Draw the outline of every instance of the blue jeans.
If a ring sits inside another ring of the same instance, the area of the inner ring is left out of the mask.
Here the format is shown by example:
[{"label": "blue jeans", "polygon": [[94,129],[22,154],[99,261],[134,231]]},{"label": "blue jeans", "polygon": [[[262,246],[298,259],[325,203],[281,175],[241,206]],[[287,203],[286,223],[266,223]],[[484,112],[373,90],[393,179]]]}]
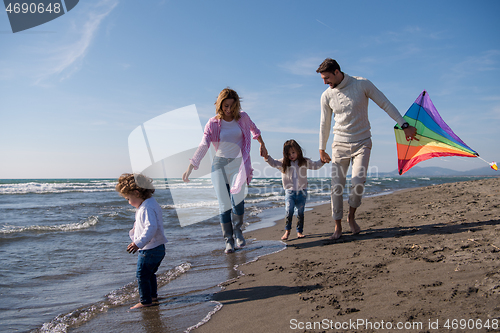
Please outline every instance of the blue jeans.
[{"label": "blue jeans", "polygon": [[165,255],[165,245],[163,244],[152,249],[146,250],[139,250],[136,275],[138,280],[138,286],[140,297],[140,302],[143,304],[152,304],[152,298],[157,298],[157,284],[156,273]]},{"label": "blue jeans", "polygon": [[238,174],[241,163],[241,158],[225,158],[217,156],[213,159],[211,177],[214,188],[215,189],[219,204],[220,222],[223,223],[231,223],[231,209],[235,215],[244,215],[244,197],[245,191],[244,186],[238,194],[230,194],[230,188],[233,182],[233,178]]},{"label": "blue jeans", "polygon": [[291,230],[291,225],[295,207],[298,213],[297,232],[301,233],[303,232],[304,216],[305,205],[307,198],[307,190],[303,190],[297,191],[287,189],[285,192],[285,209],[286,213],[285,220],[286,224],[285,229],[287,230]]}]

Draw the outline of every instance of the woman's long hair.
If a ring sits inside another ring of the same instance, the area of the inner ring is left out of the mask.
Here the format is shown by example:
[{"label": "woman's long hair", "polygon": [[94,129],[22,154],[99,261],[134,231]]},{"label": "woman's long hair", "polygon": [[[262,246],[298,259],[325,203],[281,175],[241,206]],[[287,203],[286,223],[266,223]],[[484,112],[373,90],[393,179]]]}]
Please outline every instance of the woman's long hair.
[{"label": "woman's long hair", "polygon": [[289,152],[292,147],[297,153],[297,157],[298,165],[301,166],[306,164],[307,162],[303,155],[303,153],[302,149],[298,143],[294,140],[292,139],[285,142],[283,148],[283,152],[282,173],[286,173],[287,168],[291,166],[291,162],[289,158]]},{"label": "woman's long hair", "polygon": [[219,94],[217,100],[215,104],[216,108],[216,117],[219,119],[223,119],[224,113],[222,109],[222,105],[225,99],[233,99],[234,102],[231,108],[232,113],[235,120],[239,120],[241,116],[240,114],[241,108],[240,98],[237,93],[237,92],[229,88],[224,88]]}]

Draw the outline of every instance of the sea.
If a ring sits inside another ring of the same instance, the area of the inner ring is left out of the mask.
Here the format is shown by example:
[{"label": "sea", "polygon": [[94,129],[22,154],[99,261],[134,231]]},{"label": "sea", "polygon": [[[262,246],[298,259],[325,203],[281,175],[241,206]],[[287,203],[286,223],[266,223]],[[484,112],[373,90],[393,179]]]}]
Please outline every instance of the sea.
[{"label": "sea", "polygon": [[[224,242],[217,214],[218,206],[210,179],[200,178],[184,184],[179,178],[157,182],[154,196],[162,208],[165,232],[169,241],[166,245],[166,255],[158,272],[160,305],[143,310],[128,310],[139,301],[135,274],[137,254],[130,254],[125,250],[130,241],[128,232],[133,226],[135,209],[115,191],[116,179],[16,179],[0,180],[0,332],[120,332],[129,331],[153,333],[158,332],[188,332],[207,321],[222,305],[212,300],[212,296],[221,289],[220,284],[239,276],[238,266],[255,260],[259,257],[283,250],[287,246],[279,240],[249,239],[246,247],[228,255],[224,253]],[[284,216],[284,195],[280,178],[256,178],[250,184],[245,201],[245,231],[271,226]],[[382,195],[401,189],[476,179],[478,177],[368,177],[364,196]],[[317,205],[329,203],[330,178],[309,178],[308,210]],[[307,235],[307,219],[304,230]]]}]

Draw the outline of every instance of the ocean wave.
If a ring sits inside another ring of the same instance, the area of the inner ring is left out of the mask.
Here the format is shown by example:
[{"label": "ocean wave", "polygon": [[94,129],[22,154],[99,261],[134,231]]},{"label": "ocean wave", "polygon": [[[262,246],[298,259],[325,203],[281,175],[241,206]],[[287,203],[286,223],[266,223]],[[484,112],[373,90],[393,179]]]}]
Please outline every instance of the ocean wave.
[{"label": "ocean wave", "polygon": [[206,184],[202,183],[186,183],[170,184],[156,185],[155,183],[155,188],[158,189],[184,189],[188,190],[193,189],[206,189],[213,188],[213,186],[211,182]]},{"label": "ocean wave", "polygon": [[269,198],[277,196],[283,196],[284,194],[284,190],[275,192],[254,193],[250,193],[245,197],[248,198]]},{"label": "ocean wave", "polygon": [[269,185],[277,185],[281,186],[282,182],[281,178],[255,178],[251,181],[250,186],[253,187],[257,187]]},{"label": "ocean wave", "polygon": [[[79,326],[87,322],[99,314],[105,312],[112,307],[121,306],[130,302],[134,299],[137,299],[139,294],[136,282],[131,282],[123,287],[106,295],[104,300],[95,303],[85,307],[72,311],[69,313],[59,315],[49,322],[43,324],[41,328],[32,331],[32,333],[67,333],[69,328]],[[184,263],[176,267],[163,273],[157,275],[158,288],[162,287],[171,281],[183,274],[191,268],[191,263]]]},{"label": "ocean wave", "polygon": [[223,304],[219,302],[215,301],[209,301],[214,304],[215,304],[215,306],[213,310],[212,310],[198,323],[197,324],[187,328],[185,331],[185,332],[189,332],[200,327],[202,325],[208,322],[214,314],[220,310],[223,306]]},{"label": "ocean wave", "polygon": [[27,226],[16,226],[4,225],[0,230],[0,235],[13,234],[17,233],[30,232],[54,232],[65,231],[63,232],[72,231],[77,231],[89,228],[96,225],[99,221],[98,216],[90,216],[87,220],[77,223],[64,224],[60,225],[51,225],[43,226],[39,225]]},{"label": "ocean wave", "polygon": [[209,206],[214,207],[218,207],[218,201],[202,201],[198,202],[182,203],[170,205],[161,205],[161,208],[166,209],[181,209],[202,207],[207,207]]},{"label": "ocean wave", "polygon": [[284,203],[284,195],[270,195],[272,196],[261,197],[263,198],[251,199],[245,199],[245,202],[250,204],[251,203],[258,203],[268,201],[283,201]]},{"label": "ocean wave", "polygon": [[57,193],[80,192],[104,192],[115,191],[116,182],[108,181],[91,181],[89,182],[34,182],[14,183],[0,184],[0,194],[5,194],[9,195],[16,194],[46,194]]}]

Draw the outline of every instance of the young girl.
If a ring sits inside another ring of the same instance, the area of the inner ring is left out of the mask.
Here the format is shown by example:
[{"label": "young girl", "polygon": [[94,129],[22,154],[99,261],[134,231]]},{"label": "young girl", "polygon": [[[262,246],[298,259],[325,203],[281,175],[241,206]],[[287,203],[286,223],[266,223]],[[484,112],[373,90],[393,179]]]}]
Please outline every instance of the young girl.
[{"label": "young girl", "polygon": [[290,234],[292,218],[293,218],[294,208],[298,209],[297,238],[303,238],[304,210],[307,197],[307,169],[316,170],[321,168],[324,164],[321,160],[314,162],[307,158],[303,157],[303,153],[301,148],[295,140],[289,140],[284,143],[283,152],[283,159],[275,160],[269,155],[265,159],[270,166],[281,170],[282,174],[282,181],[285,192],[285,209],[286,213],[285,220],[285,233],[280,239],[287,240]]},{"label": "young girl", "polygon": [[141,174],[122,174],[119,179],[115,189],[122,196],[128,200],[129,204],[136,208],[134,227],[130,230],[129,235],[132,241],[127,247],[127,251],[134,254],[139,251],[137,266],[137,271],[138,287],[141,301],[130,309],[134,309],[151,306],[158,301],[156,273],[165,255],[165,244],[167,240],[164,233],[162,214],[161,208],[152,195],[155,191],[153,187],[151,179]]},{"label": "young girl", "polygon": [[241,230],[243,223],[245,187],[251,181],[253,174],[250,157],[251,139],[256,139],[260,144],[260,156],[267,156],[267,151],[259,130],[246,113],[241,111],[240,98],[234,90],[227,88],[220,92],[215,105],[216,116],[210,118],[205,127],[202,140],[182,177],[184,182],[189,182],[189,177],[193,169],[196,170],[212,143],[217,151],[212,164],[211,178],[219,203],[219,212],[221,226],[226,245],[224,253],[233,253],[234,249],[243,247],[246,243]]}]

